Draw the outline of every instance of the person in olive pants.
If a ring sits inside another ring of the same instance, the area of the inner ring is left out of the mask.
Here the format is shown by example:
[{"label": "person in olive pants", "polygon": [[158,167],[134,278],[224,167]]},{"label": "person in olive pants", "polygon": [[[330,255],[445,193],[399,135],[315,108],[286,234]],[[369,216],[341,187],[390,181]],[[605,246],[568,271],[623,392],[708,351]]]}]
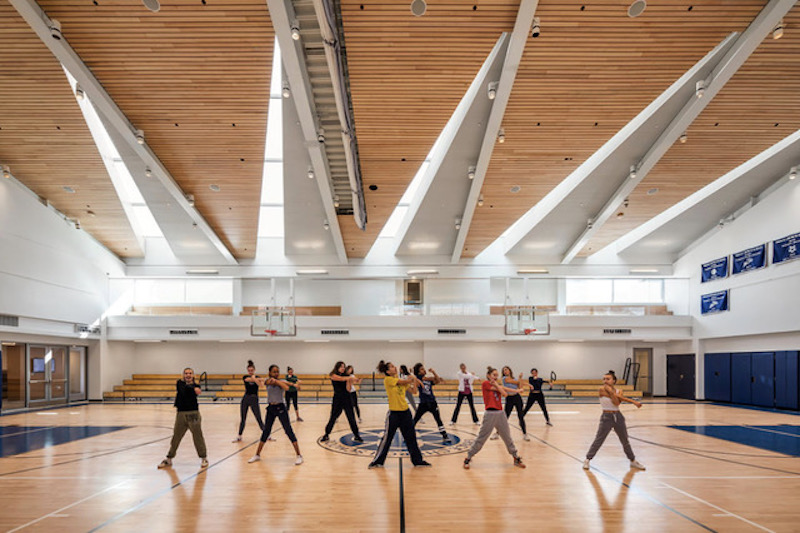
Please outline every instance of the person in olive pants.
[{"label": "person in olive pants", "polygon": [[196,451],[201,460],[201,469],[208,466],[206,446],[201,427],[201,417],[198,406],[197,397],[203,390],[194,382],[194,374],[192,368],[185,368],[183,374],[183,379],[176,382],[176,397],[174,405],[178,409],[176,416],[170,448],[165,459],[159,464],[158,468],[172,467],[172,460],[175,456],[179,445],[187,430],[191,431]]}]

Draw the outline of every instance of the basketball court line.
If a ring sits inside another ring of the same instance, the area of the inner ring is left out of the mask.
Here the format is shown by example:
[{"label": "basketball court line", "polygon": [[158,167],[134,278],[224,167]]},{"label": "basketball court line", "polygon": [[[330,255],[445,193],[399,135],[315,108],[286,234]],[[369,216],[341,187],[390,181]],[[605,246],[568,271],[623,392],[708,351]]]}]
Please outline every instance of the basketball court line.
[{"label": "basketball court line", "polygon": [[700,498],[666,483],[662,482],[663,485],[683,495],[717,510],[727,515],[738,519],[752,526],[767,532],[770,533],[776,533],[776,532],[752,521]]},{"label": "basketball court line", "polygon": [[405,516],[404,493],[403,468],[403,462],[402,457],[399,457],[399,494],[400,516],[400,533],[405,533]]},{"label": "basketball court line", "polygon": [[800,434],[775,430],[757,426],[747,425],[740,425],[740,426],[748,429],[752,429],[765,432],[772,433],[795,438],[800,438]]},{"label": "basketball court line", "polygon": [[112,486],[97,492],[62,508],[42,516],[36,519],[8,531],[7,533],[14,533],[50,517],[55,517],[64,511],[89,500],[104,493],[108,492],[118,487],[127,483],[127,480],[118,483]]},{"label": "basketball court line", "polygon": [[0,439],[8,437],[28,434],[46,430],[56,426],[48,426],[44,427],[38,427],[35,429],[26,429],[22,431],[19,431],[15,433],[4,434],[0,434]]}]

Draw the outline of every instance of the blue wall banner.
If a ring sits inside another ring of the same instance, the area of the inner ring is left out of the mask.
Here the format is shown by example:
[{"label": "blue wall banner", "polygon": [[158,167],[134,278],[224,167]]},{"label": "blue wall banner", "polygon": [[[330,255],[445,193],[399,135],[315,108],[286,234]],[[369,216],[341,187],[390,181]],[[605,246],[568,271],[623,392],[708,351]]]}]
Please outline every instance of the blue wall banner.
[{"label": "blue wall banner", "polygon": [[773,241],[773,264],[775,264],[794,259],[800,257],[800,232],[780,239]]},{"label": "blue wall banner", "polygon": [[701,314],[706,314],[720,312],[729,310],[729,290],[725,290],[707,294],[701,296]]},{"label": "blue wall banner", "polygon": [[702,271],[701,282],[705,282],[728,277],[729,270],[728,269],[728,256],[702,264]]},{"label": "blue wall banner", "polygon": [[766,243],[758,246],[739,252],[733,254],[732,267],[732,274],[736,274],[762,268],[766,266]]}]

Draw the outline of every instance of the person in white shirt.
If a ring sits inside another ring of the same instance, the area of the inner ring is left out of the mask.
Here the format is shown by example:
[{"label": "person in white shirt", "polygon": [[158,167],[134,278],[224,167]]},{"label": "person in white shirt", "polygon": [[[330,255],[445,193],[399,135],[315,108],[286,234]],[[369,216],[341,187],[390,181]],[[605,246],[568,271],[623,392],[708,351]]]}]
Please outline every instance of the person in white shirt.
[{"label": "person in white shirt", "polygon": [[473,382],[480,382],[476,375],[469,373],[465,364],[461,363],[459,372],[457,372],[458,386],[458,395],[457,404],[453,413],[450,425],[454,425],[457,421],[458,416],[462,402],[466,399],[470,406],[473,423],[477,425],[479,424],[478,416],[474,405],[473,394]]}]

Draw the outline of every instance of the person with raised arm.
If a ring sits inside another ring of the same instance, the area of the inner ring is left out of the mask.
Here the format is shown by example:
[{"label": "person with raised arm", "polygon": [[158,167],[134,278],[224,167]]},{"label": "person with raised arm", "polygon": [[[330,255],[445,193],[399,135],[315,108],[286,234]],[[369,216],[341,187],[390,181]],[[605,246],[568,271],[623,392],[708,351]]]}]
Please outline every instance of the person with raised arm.
[{"label": "person with raised arm", "polygon": [[350,384],[354,381],[355,377],[345,375],[346,364],[339,360],[334,366],[333,370],[329,374],[333,388],[333,396],[329,420],[325,428],[325,432],[319,441],[328,441],[330,432],[331,432],[336,421],[343,411],[346,416],[353,434],[353,440],[359,443],[363,443],[355,417],[352,400],[349,391]]},{"label": "person with raised arm", "polygon": [[202,431],[201,422],[202,418],[199,411],[197,397],[201,394],[202,390],[199,385],[195,382],[193,369],[188,367],[183,370],[183,378],[176,381],[176,397],[174,403],[177,410],[170,448],[165,459],[158,465],[159,469],[171,467],[179,445],[187,430],[191,431],[194,445],[198,455],[201,459],[201,469],[209,466],[206,446]]},{"label": "person with raised arm", "polygon": [[534,367],[531,371],[531,375],[528,379],[529,387],[529,393],[523,413],[524,417],[536,401],[538,403],[542,411],[548,426],[552,426],[545,403],[544,395],[542,389],[542,384],[545,383],[551,384],[551,382],[538,377],[538,370]]},{"label": "person with raised arm", "polygon": [[284,394],[289,388],[289,382],[279,379],[280,370],[278,366],[274,364],[269,367],[269,377],[258,379],[259,384],[266,387],[268,406],[266,412],[266,417],[262,434],[256,453],[247,463],[253,463],[261,460],[261,452],[270,435],[275,419],[279,420],[296,453],[295,465],[303,464],[303,458],[300,452],[297,440],[290,423],[287,406],[284,401]]},{"label": "person with raised arm", "polygon": [[301,383],[297,376],[295,375],[292,367],[287,367],[285,382],[289,383],[289,388],[285,393],[285,402],[288,410],[290,410],[293,403],[296,415],[296,421],[299,422],[303,421],[299,414],[298,403],[298,391],[301,387]]},{"label": "person with raised arm", "polygon": [[260,411],[258,392],[259,386],[258,377],[255,373],[255,368],[253,360],[248,360],[247,371],[249,373],[242,376],[245,388],[245,392],[240,404],[240,423],[238,433],[232,442],[236,443],[242,441],[242,436],[245,426],[248,409],[252,411],[261,431],[263,431],[264,427]]},{"label": "person with raised arm", "polygon": [[635,400],[625,397],[620,390],[615,388],[617,377],[612,369],[603,376],[603,386],[599,388],[598,393],[602,412],[595,438],[586,455],[583,465],[583,469],[588,470],[590,466],[590,462],[602,445],[609,432],[613,429],[619,438],[625,453],[630,462],[630,467],[642,470],[647,469],[636,458],[628,439],[626,423],[625,419],[621,412],[619,407],[622,402],[630,403],[639,408],[643,407],[641,403]]},{"label": "person with raised arm", "polygon": [[512,439],[507,417],[503,411],[502,398],[507,396],[512,389],[507,389],[498,381],[498,370],[489,366],[487,369],[486,380],[482,382],[482,391],[485,408],[483,420],[479,433],[468,452],[463,464],[464,469],[469,469],[472,458],[480,451],[495,429],[505,444],[509,454],[514,458],[514,466],[521,468],[526,466],[519,455]]},{"label": "person with raised arm", "polygon": [[[521,395],[520,395],[523,375],[520,373],[518,379],[514,378],[513,372],[509,366],[502,367],[502,384],[506,389],[508,393],[505,399],[505,413],[507,418],[510,417],[512,411],[516,409],[523,437],[526,442],[531,438],[527,435],[527,430],[524,415]],[[500,437],[496,432],[491,438],[495,440]]]},{"label": "person with raised arm", "polygon": [[437,401],[433,390],[433,386],[444,381],[436,372],[433,368],[429,369],[432,376],[428,376],[425,368],[422,363],[417,363],[413,369],[414,376],[417,380],[417,386],[419,397],[419,404],[413,420],[415,426],[424,414],[429,412],[433,415],[444,444],[451,444],[452,442],[445,430],[441,417]]},{"label": "person with raised arm", "polygon": [[[415,414],[417,409],[416,403],[411,388],[408,388],[406,392],[406,399],[413,413]],[[406,366],[407,365],[400,365],[398,374],[400,379],[407,379],[411,374]]]},{"label": "person with raised arm", "polygon": [[353,407],[355,412],[357,416],[358,423],[362,423],[360,409],[358,405],[358,390],[356,385],[360,383],[361,379],[354,375],[354,369],[352,365],[347,365],[345,372],[348,377],[352,377],[353,379],[349,386],[349,391],[352,402]]},{"label": "person with raised arm", "polygon": [[386,417],[385,430],[377,449],[374,457],[368,468],[382,468],[397,430],[400,429],[414,467],[428,467],[432,465],[424,460],[418,445],[413,421],[406,398],[407,389],[416,389],[417,381],[412,375],[405,378],[399,378],[397,368],[390,362],[380,361],[377,370],[385,375],[384,384],[389,404],[389,411]]},{"label": "person with raised arm", "polygon": [[468,401],[472,417],[473,423],[479,426],[479,419],[474,405],[473,390],[473,385],[475,381],[481,382],[474,374],[468,371],[465,363],[460,363],[460,370],[457,374],[458,384],[458,394],[457,403],[451,419],[450,425],[454,425],[457,421],[461,405],[465,398]]}]

